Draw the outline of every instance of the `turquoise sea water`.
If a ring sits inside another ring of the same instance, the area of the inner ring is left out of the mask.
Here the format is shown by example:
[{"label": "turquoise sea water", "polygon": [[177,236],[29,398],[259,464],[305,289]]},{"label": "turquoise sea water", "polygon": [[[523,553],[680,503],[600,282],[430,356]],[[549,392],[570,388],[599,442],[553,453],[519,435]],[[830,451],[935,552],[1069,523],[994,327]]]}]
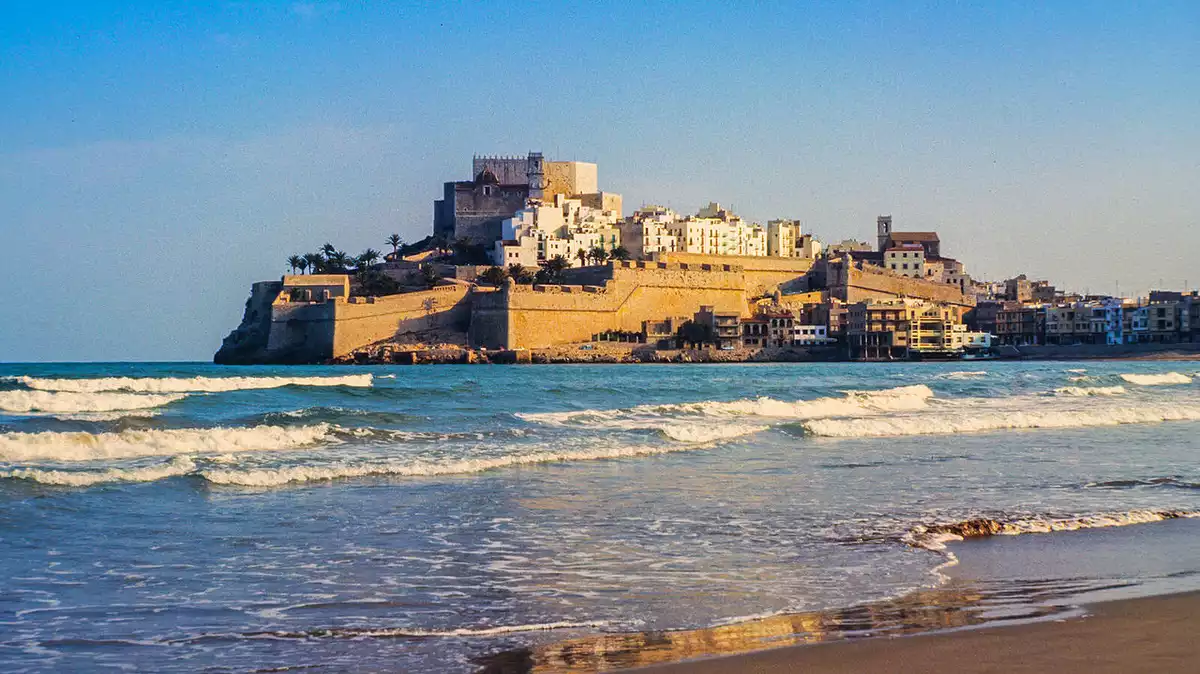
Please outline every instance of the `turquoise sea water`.
[{"label": "turquoise sea water", "polygon": [[[111,666],[153,671],[230,671],[310,667],[320,671],[474,671],[488,654],[589,634],[707,627],[756,616],[847,607],[940,587],[951,555],[934,526],[987,516],[1017,531],[1084,528],[1161,519],[1163,511],[1200,512],[1200,363],[1187,362],[800,364],[653,366],[224,367],[195,364],[0,365],[0,670],[9,671],[89,671]],[[1126,585],[1176,589],[1196,587],[1200,560],[1182,559],[1139,571]],[[1084,567],[1071,591],[1083,593],[1110,585],[1112,571]]]}]

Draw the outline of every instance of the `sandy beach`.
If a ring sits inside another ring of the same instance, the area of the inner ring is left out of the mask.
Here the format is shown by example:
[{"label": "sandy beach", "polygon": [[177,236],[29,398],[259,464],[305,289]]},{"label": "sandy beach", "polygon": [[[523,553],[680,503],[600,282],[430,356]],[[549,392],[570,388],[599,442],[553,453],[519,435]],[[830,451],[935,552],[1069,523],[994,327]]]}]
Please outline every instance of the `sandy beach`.
[{"label": "sandy beach", "polygon": [[635,669],[640,673],[685,674],[817,672],[828,673],[956,671],[961,674],[1001,672],[1114,673],[1147,672],[1196,672],[1200,646],[1194,638],[1200,628],[1200,593],[1193,593],[1099,603],[1088,607],[1085,617],[1047,622],[889,638],[869,639],[790,647],[737,656]]}]

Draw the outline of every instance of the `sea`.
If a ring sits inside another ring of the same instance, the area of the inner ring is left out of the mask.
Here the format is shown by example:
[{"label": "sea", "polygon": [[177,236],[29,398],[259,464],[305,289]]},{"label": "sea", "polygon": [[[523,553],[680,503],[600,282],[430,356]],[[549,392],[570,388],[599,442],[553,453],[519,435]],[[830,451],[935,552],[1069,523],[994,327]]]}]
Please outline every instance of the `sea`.
[{"label": "sea", "polygon": [[[0,671],[211,671],[584,672],[817,640],[1052,617],[1086,599],[1120,590],[1125,596],[1200,589],[1200,361],[1026,362],[977,361],[941,363],[225,367],[192,363],[0,364]],[[1001,540],[1022,541],[1021,564],[971,554]]]}]

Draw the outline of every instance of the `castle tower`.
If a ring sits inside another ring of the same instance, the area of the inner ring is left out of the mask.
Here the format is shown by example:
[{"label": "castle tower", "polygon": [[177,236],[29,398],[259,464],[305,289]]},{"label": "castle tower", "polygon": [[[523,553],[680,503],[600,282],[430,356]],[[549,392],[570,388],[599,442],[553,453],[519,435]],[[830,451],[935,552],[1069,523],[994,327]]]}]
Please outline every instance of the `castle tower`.
[{"label": "castle tower", "polygon": [[544,195],[547,184],[544,174],[543,161],[543,155],[539,152],[530,152],[527,161],[528,166],[527,172],[529,192],[528,197],[531,200],[535,200],[540,201],[544,199]]},{"label": "castle tower", "polygon": [[882,215],[877,218],[878,251],[882,253],[884,251],[892,231],[892,216],[888,215]]}]

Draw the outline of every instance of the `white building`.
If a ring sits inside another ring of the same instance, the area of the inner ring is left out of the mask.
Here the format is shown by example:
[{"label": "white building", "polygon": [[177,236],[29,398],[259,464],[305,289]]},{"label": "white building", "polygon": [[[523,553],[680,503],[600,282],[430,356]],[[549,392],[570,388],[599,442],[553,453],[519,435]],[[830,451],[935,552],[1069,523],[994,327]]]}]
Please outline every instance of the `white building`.
[{"label": "white building", "polygon": [[800,346],[827,345],[833,341],[828,336],[828,329],[826,325],[818,325],[796,324],[793,327],[793,344]]},{"label": "white building", "polygon": [[586,256],[596,247],[610,252],[621,245],[621,233],[618,227],[621,215],[616,211],[599,209],[584,205],[581,199],[567,198],[558,193],[551,205],[532,201],[524,208],[502,223],[502,238],[495,243],[493,262],[498,265],[519,264],[532,267],[561,255],[575,266],[586,265]]},{"label": "white building", "polygon": [[908,277],[919,278],[925,278],[925,252],[922,246],[914,244],[907,244],[887,249],[884,254],[884,267],[895,274]]}]

